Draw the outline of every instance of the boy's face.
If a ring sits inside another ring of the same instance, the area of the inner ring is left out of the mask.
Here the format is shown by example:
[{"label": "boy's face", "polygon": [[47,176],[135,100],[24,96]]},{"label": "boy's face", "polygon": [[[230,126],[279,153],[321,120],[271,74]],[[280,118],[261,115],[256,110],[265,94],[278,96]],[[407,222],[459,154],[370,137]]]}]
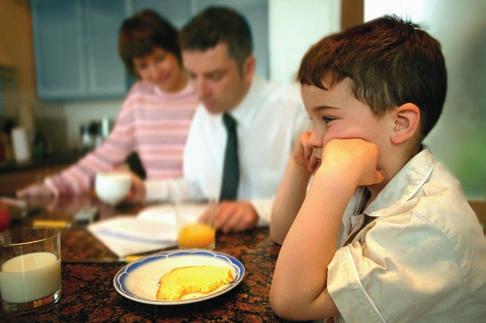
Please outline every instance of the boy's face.
[{"label": "boy's face", "polygon": [[330,140],[335,139],[360,138],[377,144],[381,156],[385,148],[389,146],[390,142],[388,135],[393,123],[387,114],[381,117],[375,116],[367,105],[356,99],[352,92],[351,87],[352,83],[351,79],[347,78],[331,87],[329,77],[325,77],[323,83],[326,90],[310,85],[302,85],[301,92],[306,109],[311,118],[313,124],[310,141],[313,147],[313,156],[320,160],[322,153],[322,149]]},{"label": "boy's face", "polygon": [[229,55],[226,43],[220,43],[214,47],[204,51],[192,50],[183,50],[183,57],[184,67],[188,71],[190,79],[193,81],[199,98],[209,113],[216,114],[226,112],[232,110],[242,99],[245,96],[251,82],[253,74],[248,68],[248,64],[244,62],[242,73],[240,71],[236,60]]}]

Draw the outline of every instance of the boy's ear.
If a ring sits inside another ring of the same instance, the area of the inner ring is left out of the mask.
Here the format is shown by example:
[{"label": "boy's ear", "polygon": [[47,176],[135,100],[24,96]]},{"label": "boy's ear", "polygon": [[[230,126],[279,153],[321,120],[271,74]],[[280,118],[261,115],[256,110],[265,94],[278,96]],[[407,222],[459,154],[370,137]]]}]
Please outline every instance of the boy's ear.
[{"label": "boy's ear", "polygon": [[397,107],[394,111],[393,119],[394,123],[393,128],[390,139],[393,144],[400,144],[406,141],[415,135],[420,129],[420,122],[421,116],[420,109],[414,104],[410,103],[406,103],[402,105]]}]

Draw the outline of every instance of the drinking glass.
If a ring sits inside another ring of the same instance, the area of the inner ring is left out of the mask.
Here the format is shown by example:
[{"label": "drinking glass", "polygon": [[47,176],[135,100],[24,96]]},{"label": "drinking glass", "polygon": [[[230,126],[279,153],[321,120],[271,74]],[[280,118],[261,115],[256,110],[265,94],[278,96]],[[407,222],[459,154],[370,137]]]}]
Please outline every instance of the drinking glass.
[{"label": "drinking glass", "polygon": [[60,233],[58,229],[52,228],[34,228],[28,227],[4,232],[0,234],[0,291],[3,310],[8,313],[32,310],[38,307],[57,302],[60,298],[61,292],[61,266],[60,243]]},{"label": "drinking glass", "polygon": [[217,201],[209,200],[205,212],[209,212],[209,220],[206,222],[200,222],[198,218],[202,215],[191,212],[186,212],[184,206],[179,203],[175,203],[176,221],[178,236],[178,243],[180,249],[192,248],[215,249],[216,231],[214,227],[214,222],[217,206]]}]

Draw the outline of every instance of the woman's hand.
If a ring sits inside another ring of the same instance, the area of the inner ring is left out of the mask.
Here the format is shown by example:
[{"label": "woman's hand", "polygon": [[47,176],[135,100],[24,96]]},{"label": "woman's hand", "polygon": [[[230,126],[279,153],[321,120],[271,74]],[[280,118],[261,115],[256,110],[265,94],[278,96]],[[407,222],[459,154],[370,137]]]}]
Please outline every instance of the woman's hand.
[{"label": "woman's hand", "polygon": [[33,198],[50,197],[54,196],[53,192],[50,190],[48,186],[42,183],[35,183],[37,184],[32,184],[25,188],[21,189],[16,192],[16,196],[19,198]]},{"label": "woman's hand", "polygon": [[140,203],[145,201],[146,193],[145,184],[143,180],[133,173],[131,173],[131,186],[130,191],[125,200],[126,202],[133,203]]}]

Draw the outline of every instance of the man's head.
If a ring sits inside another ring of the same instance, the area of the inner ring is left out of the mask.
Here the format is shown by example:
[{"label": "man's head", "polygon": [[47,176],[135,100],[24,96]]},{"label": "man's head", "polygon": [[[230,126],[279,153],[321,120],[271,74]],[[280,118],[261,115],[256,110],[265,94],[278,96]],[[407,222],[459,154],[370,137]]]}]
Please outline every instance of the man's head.
[{"label": "man's head", "polygon": [[328,86],[333,86],[348,78],[351,82],[351,89],[355,98],[369,107],[375,116],[379,117],[407,103],[418,107],[420,125],[417,129],[421,141],[434,126],[439,118],[446,95],[447,83],[446,67],[439,42],[413,23],[403,21],[396,17],[386,16],[323,38],[310,48],[303,58],[298,74],[299,81],[304,85],[311,85],[324,89],[323,79],[327,78]]},{"label": "man's head", "polygon": [[253,78],[256,63],[252,51],[252,37],[250,28],[245,18],[234,10],[223,7],[209,7],[190,20],[182,29],[180,35],[180,43],[184,60],[184,65],[191,79],[195,82],[198,95],[205,106],[210,113],[219,113],[232,110],[243,98],[246,94]]}]

